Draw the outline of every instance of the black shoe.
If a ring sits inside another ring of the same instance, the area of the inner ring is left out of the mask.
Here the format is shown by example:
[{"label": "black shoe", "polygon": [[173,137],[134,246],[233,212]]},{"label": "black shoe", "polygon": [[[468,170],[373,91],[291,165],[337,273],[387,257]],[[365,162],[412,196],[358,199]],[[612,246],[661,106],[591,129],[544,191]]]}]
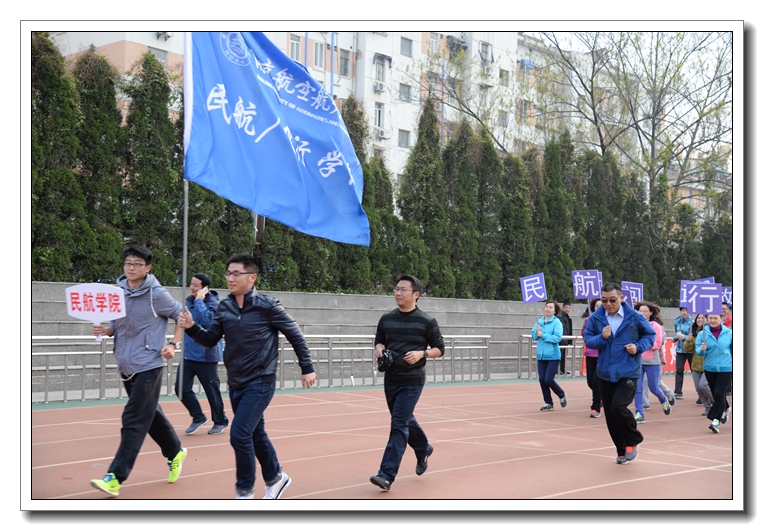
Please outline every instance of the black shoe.
[{"label": "black shoe", "polygon": [[702,405],[702,402],[700,398],[696,400],[696,404],[698,405]]},{"label": "black shoe", "polygon": [[370,477],[370,482],[375,485],[382,489],[382,490],[389,491],[391,485],[389,481],[383,477],[379,475],[374,476]]},{"label": "black shoe", "polygon": [[680,393],[675,392],[674,395],[675,398],[678,399],[683,399],[683,393],[679,392]]},{"label": "black shoe", "polygon": [[428,460],[429,456],[433,453],[433,447],[430,445],[428,445],[427,450],[423,458],[417,460],[416,471],[416,475],[420,476],[425,473],[428,467]]},{"label": "black shoe", "polygon": [[206,418],[204,421],[200,422],[192,422],[192,424],[186,429],[185,433],[189,435],[195,433],[203,426],[209,422]]}]

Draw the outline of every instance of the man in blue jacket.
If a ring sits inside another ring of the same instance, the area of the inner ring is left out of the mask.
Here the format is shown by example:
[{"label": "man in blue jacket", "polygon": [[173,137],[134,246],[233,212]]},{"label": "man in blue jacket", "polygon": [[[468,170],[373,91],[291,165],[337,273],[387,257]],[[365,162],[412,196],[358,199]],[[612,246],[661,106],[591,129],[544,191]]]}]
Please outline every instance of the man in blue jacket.
[{"label": "man in blue jacket", "polygon": [[614,283],[608,283],[602,287],[602,306],[593,313],[588,321],[584,336],[585,346],[599,351],[597,371],[605,416],[608,430],[617,450],[617,464],[626,464],[637,457],[638,445],[644,438],[638,430],[635,419],[628,407],[635,397],[637,380],[641,374],[641,354],[652,347],[656,333],[645,318],[624,302],[620,286]]},{"label": "man in blue jacket", "polygon": [[683,348],[684,342],[690,334],[693,322],[693,318],[689,315],[686,307],[680,307],[680,315],[674,319],[675,334],[673,338],[675,347],[676,359],[675,365],[676,367],[674,393],[675,399],[683,399],[683,386],[685,367],[687,365],[692,368],[693,352],[685,353]]},{"label": "man in blue jacket", "polygon": [[[225,414],[218,373],[218,364],[222,359],[222,349],[220,343],[212,348],[206,349],[194,341],[188,336],[183,353],[183,364],[182,396],[181,401],[192,417],[192,423],[184,432],[188,435],[193,434],[209,421],[206,417],[193,390],[194,376],[199,379],[210,405],[213,425],[207,434],[220,434],[227,428],[229,421]],[[211,282],[210,277],[203,273],[196,273],[190,283],[191,295],[186,298],[186,304],[195,322],[204,327],[210,327],[215,312],[219,305],[218,293],[209,289]],[[180,366],[175,384],[175,394],[179,395],[180,375]]]},{"label": "man in blue jacket", "polygon": [[208,329],[197,325],[187,308],[179,318],[179,323],[194,341],[207,348],[213,348],[225,335],[224,363],[227,368],[229,395],[234,415],[231,425],[230,442],[235,452],[236,468],[236,499],[254,499],[255,459],[260,463],[266,491],[264,499],[279,499],[291,483],[291,479],[282,469],[273,446],[264,428],[264,412],[274,395],[276,383],[276,371],[279,353],[279,331],[283,334],[292,346],[302,372],[302,387],[309,388],[315,383],[316,377],[307,343],[299,327],[278,300],[258,293],[254,286],[257,278],[258,269],[254,257],[244,254],[238,254],[229,258],[225,274],[230,295],[221,302]]}]

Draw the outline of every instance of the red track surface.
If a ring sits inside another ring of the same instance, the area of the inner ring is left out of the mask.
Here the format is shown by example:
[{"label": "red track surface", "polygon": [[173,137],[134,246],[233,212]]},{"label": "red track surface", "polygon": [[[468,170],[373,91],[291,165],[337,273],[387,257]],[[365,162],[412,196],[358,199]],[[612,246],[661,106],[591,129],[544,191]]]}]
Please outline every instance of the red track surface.
[{"label": "red track surface", "polygon": [[[637,461],[617,466],[615,450],[606,429],[604,415],[597,419],[589,418],[590,392],[583,379],[560,380],[570,402],[564,410],[557,401],[553,412],[540,412],[541,394],[537,381],[469,384],[427,384],[415,413],[435,449],[427,473],[420,477],[414,475],[415,457],[410,447],[405,454],[399,475],[387,493],[368,482],[377,472],[389,431],[389,416],[381,387],[309,390],[289,393],[279,390],[266,413],[266,427],[285,471],[294,479],[282,500],[660,500],[644,508],[687,509],[670,500],[733,500],[733,417],[717,435],[711,432],[692,391],[676,403],[670,417],[663,414],[655,397],[640,430],[645,436]],[[100,405],[36,411],[32,412],[32,500],[102,500],[108,496],[90,487],[89,480],[105,474],[119,443],[121,405]],[[178,482],[167,484],[167,465],[156,444],[147,437],[133,471],[114,502],[102,502],[114,510],[121,500],[230,500],[235,494],[235,464],[227,433],[215,436],[206,434],[211,423],[190,436],[183,434],[191,419],[179,400],[161,403],[189,453]],[[504,505],[486,504],[491,508],[539,509],[531,501]],[[475,501],[464,507],[454,503],[438,505],[446,509],[481,509]],[[742,500],[742,478],[735,478],[734,500]],[[256,498],[263,498],[263,481],[257,466]],[[354,502],[331,506],[335,509],[354,509]],[[196,508],[216,509],[222,506],[199,502]],[[65,510],[77,505],[57,502],[54,507]],[[719,502],[704,505],[720,509]],[[226,413],[232,417],[228,399]]]}]

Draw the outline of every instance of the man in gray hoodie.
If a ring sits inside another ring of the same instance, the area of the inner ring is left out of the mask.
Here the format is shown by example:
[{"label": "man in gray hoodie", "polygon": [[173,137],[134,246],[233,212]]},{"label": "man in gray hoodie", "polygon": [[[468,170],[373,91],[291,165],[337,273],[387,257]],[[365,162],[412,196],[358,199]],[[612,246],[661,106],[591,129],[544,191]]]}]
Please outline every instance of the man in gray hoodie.
[{"label": "man in gray hoodie", "polygon": [[129,398],[123,411],[120,445],[106,475],[90,482],[92,486],[114,497],[118,496],[120,486],[129,476],[147,433],[159,445],[169,467],[168,482],[173,483],[179,478],[187,450],[183,448],[173,426],[165,416],[159,403],[163,371],[167,359],[173,358],[184,332],[176,323],[173,340],[165,345],[168,317],[176,321],[182,310],[182,305],[173,299],[151,273],[153,254],[148,248],[133,245],[123,251],[124,273],[118,280],[118,285],[124,290],[125,316],[106,325],[93,325],[92,331],[95,336],[107,335],[114,337],[114,352],[119,373]]}]

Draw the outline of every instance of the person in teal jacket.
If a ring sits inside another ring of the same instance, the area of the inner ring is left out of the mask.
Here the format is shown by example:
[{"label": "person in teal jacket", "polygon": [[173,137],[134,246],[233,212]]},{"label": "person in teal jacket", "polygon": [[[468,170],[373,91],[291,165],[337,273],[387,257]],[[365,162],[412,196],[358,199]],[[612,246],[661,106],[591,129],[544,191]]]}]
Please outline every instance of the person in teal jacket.
[{"label": "person in teal jacket", "polygon": [[708,314],[707,319],[708,323],[704,326],[703,331],[699,332],[695,342],[697,355],[704,357],[703,369],[713,394],[714,402],[708,413],[707,418],[713,422],[708,428],[717,434],[720,430],[720,424],[726,423],[730,409],[726,394],[727,389],[731,381],[732,373],[732,330],[722,324],[722,315]]},{"label": "person in teal jacket", "polygon": [[568,404],[564,391],[555,380],[561,357],[561,353],[559,345],[563,334],[563,327],[561,321],[555,316],[561,312],[560,305],[554,301],[546,301],[544,308],[544,316],[537,321],[531,332],[532,338],[537,341],[537,372],[545,404],[541,407],[541,411],[551,411],[554,407],[551,393],[554,392],[560,399],[560,404],[563,408]]},{"label": "person in teal jacket", "polygon": [[626,464],[637,457],[638,446],[643,440],[643,436],[637,429],[636,421],[629,407],[635,396],[637,380],[641,375],[641,354],[652,347],[656,333],[647,320],[629,305],[625,303],[620,286],[614,282],[603,285],[601,292],[602,305],[589,318],[584,335],[584,341],[587,347],[599,351],[597,369],[604,412],[609,433],[616,447],[618,464]]}]

